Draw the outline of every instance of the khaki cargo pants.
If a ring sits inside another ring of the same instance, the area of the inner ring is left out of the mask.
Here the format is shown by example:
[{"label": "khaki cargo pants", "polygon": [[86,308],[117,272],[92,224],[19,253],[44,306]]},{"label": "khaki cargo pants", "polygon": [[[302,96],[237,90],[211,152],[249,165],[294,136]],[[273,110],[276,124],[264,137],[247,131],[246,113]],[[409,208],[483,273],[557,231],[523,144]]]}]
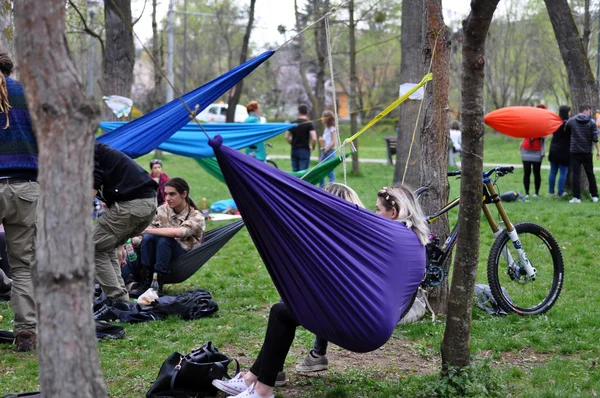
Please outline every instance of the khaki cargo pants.
[{"label": "khaki cargo pants", "polygon": [[129,301],[128,293],[121,275],[121,269],[117,259],[116,249],[119,245],[123,245],[130,237],[140,235],[155,217],[157,202],[156,197],[115,203],[99,218],[93,234],[95,249],[95,265],[96,279],[107,296],[117,301]]},{"label": "khaki cargo pants", "polygon": [[35,259],[36,214],[39,192],[38,182],[20,182],[12,183],[8,180],[0,181],[0,222],[4,226],[6,238],[8,260],[11,267],[11,273],[13,281],[10,303],[14,313],[14,323],[13,327],[15,334],[25,331],[36,332],[36,311],[33,286],[31,274]]}]

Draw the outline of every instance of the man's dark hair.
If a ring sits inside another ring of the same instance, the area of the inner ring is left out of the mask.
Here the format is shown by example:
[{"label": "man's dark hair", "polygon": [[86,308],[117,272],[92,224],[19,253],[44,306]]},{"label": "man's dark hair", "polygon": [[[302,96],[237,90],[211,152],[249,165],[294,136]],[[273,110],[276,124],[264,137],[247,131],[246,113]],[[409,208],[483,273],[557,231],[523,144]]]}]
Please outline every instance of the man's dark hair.
[{"label": "man's dark hair", "polygon": [[581,113],[587,110],[591,110],[591,107],[589,105],[583,104],[585,105],[580,105],[579,108],[579,112]]},{"label": "man's dark hair", "polygon": [[185,199],[187,204],[197,210],[200,210],[191,198],[190,198],[189,194],[190,192],[190,188],[187,182],[182,178],[176,177],[168,180],[165,185],[174,188],[181,196],[186,191],[187,195]]},{"label": "man's dark hair", "polygon": [[308,106],[305,104],[300,104],[298,107],[298,113],[302,115],[307,115],[308,113]]}]

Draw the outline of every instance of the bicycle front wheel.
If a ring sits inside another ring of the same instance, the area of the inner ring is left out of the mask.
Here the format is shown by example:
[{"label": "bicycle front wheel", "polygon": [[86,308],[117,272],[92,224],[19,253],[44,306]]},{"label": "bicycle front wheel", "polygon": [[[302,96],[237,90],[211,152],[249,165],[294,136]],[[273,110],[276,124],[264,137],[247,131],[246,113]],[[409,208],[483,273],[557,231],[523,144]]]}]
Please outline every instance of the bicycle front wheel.
[{"label": "bicycle front wheel", "polygon": [[562,255],[559,245],[550,232],[538,225],[531,223],[519,223],[514,226],[518,234],[519,240],[531,264],[536,270],[535,280],[530,279],[522,266],[520,258],[506,231],[499,235],[492,246],[488,260],[488,280],[491,291],[500,308],[509,313],[514,312],[520,315],[533,315],[545,313],[554,305],[558,298],[564,282],[564,269]]}]

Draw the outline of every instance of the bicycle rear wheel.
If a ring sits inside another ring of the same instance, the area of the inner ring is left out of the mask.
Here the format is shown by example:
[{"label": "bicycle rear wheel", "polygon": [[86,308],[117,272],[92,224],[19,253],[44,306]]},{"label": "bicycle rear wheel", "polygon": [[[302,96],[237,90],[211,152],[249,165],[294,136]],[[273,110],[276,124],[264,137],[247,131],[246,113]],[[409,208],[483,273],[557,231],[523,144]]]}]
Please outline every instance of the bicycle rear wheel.
[{"label": "bicycle rear wheel", "polygon": [[533,315],[545,313],[556,303],[562,288],[564,280],[564,269],[562,255],[559,245],[550,232],[538,225],[531,223],[519,223],[514,226],[517,232],[523,248],[531,264],[536,270],[536,276],[534,280],[528,279],[518,254],[506,231],[499,235],[492,246],[488,260],[488,281],[493,295],[499,306],[506,312],[514,312],[520,315]]}]

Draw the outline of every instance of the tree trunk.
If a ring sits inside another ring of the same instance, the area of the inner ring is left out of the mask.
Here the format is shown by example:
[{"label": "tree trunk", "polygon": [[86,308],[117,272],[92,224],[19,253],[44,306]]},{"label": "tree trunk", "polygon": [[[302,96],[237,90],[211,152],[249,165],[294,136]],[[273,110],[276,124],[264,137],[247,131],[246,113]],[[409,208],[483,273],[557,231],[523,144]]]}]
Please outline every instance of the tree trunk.
[{"label": "tree trunk", "polygon": [[[429,186],[429,190],[423,195],[420,202],[426,214],[433,214],[447,203],[448,195],[447,160],[449,132],[449,97],[450,75],[450,34],[444,23],[441,0],[425,0],[423,18],[424,70],[428,69],[433,55],[432,71],[433,75],[433,80],[426,88],[423,107],[423,124],[420,134],[421,165],[420,170],[420,186]],[[434,311],[438,313],[446,313],[448,290],[448,279],[445,279],[443,284],[431,290],[430,302]],[[444,215],[434,222],[431,226],[431,231],[444,242],[449,233],[448,216]],[[447,274],[451,262],[449,258],[444,267]]]},{"label": "tree trunk", "polygon": [[[302,83],[304,87],[306,93],[311,103],[310,111],[311,119],[315,119],[315,108],[317,105],[318,101],[308,80],[306,67],[304,63],[304,35],[300,34],[297,38],[298,44],[297,46],[298,56],[299,71],[301,78]],[[295,20],[296,24],[296,28],[298,32],[304,28],[301,23],[300,18],[300,12],[298,11],[297,0],[294,0]]]},{"label": "tree trunk", "polygon": [[[12,11],[13,4],[13,0],[0,0],[0,49],[8,53],[9,57],[14,60],[15,49],[14,46],[14,32],[13,9]],[[13,77],[17,78],[17,77],[13,70]]]},{"label": "tree trunk", "polygon": [[[317,101],[312,110],[316,113],[313,117],[315,126],[319,135],[324,130],[324,126],[320,118],[321,113],[325,110],[325,76],[327,63],[326,59],[328,42],[327,41],[325,20],[321,20],[315,27],[314,31],[316,55],[316,80],[315,97]],[[329,11],[329,0],[313,0],[313,8],[315,12],[314,17],[316,19],[321,17]]]},{"label": "tree trunk", "polygon": [[487,33],[495,10],[499,0],[472,0],[470,14],[463,22],[463,72],[461,89],[462,95],[462,170],[460,194],[461,200],[458,219],[460,220],[451,289],[449,297],[445,331],[441,347],[442,363],[442,371],[447,371],[449,367],[457,367],[463,369],[469,365],[470,359],[469,345],[473,296],[479,256],[480,222],[482,195],[483,148],[484,138],[483,109],[484,56]]},{"label": "tree trunk", "polygon": [[[356,27],[354,19],[354,0],[349,0],[349,45],[350,67],[350,84],[349,89],[351,130],[349,135],[353,136],[357,131],[357,114],[356,112],[358,108],[356,99],[357,95],[356,91],[357,87],[356,58],[356,42],[355,29]],[[352,154],[352,174],[359,174],[360,170],[359,165],[359,159],[358,150]],[[358,139],[354,139],[353,143],[356,149],[358,149]]]},{"label": "tree trunk", "polygon": [[84,93],[83,85],[69,56],[65,36],[65,6],[63,0],[46,0],[43,7],[39,7],[39,0],[19,0],[16,5],[17,48],[26,95],[39,149],[39,180],[40,190],[36,248],[36,268],[32,271],[38,315],[38,348],[40,388],[45,397],[106,397],[106,389],[98,361],[91,298],[93,294],[93,255],[92,226],[90,222],[90,206],[92,199],[93,134],[98,125],[99,110]]},{"label": "tree trunk", "polygon": [[[421,81],[425,70],[422,63],[423,31],[423,0],[402,0],[401,40],[401,60],[400,83],[417,83]],[[397,148],[394,181],[399,181],[413,188],[418,188],[420,173],[419,133],[415,133],[415,140],[412,144],[412,149],[409,160],[409,152],[413,138],[413,131],[419,131],[419,126],[416,127],[419,102],[408,100],[399,106],[400,115],[397,132]]]},{"label": "tree trunk", "polygon": [[[580,105],[589,105],[592,110],[592,118],[598,106],[598,91],[592,70],[587,57],[582,38],[580,36],[567,0],[544,0],[553,28],[559,47],[562,58],[566,68],[573,105],[574,113],[577,113]],[[581,178],[582,190],[590,189],[586,178]],[[581,175],[586,175],[581,167]],[[569,170],[569,175],[572,175],[572,170]]]},{"label": "tree trunk", "polygon": [[[105,44],[105,52],[103,62],[103,95],[118,95],[130,98],[133,81],[133,71],[135,60],[135,52],[133,40],[132,23],[131,0],[111,0],[105,2],[105,10],[104,8],[106,37]],[[108,107],[104,107],[103,116],[105,120],[116,120],[116,117]]]},{"label": "tree trunk", "polygon": [[597,109],[598,99],[598,91],[595,84],[595,80],[585,51],[584,46],[571,12],[567,0],[545,0],[546,6],[567,72],[574,109],[576,112],[580,105],[586,104],[590,106],[593,111]]},{"label": "tree trunk", "polygon": [[154,87],[151,94],[150,108],[149,111],[158,107],[164,103],[165,95],[162,83],[162,76],[163,57],[162,46],[159,42],[160,36],[159,38],[156,16],[157,0],[153,0],[152,5],[152,29],[153,33],[152,40],[152,49],[153,67]]},{"label": "tree trunk", "polygon": [[584,51],[587,57],[589,49],[589,44],[591,33],[591,27],[590,4],[590,0],[584,0],[584,20],[583,39],[583,43]]},{"label": "tree trunk", "polygon": [[[226,118],[226,122],[234,122],[236,107],[240,99],[244,84],[244,80],[241,80],[231,91],[229,96],[227,113]],[[240,57],[240,64],[243,64],[247,59],[248,49],[251,32],[253,27],[255,7],[256,0],[251,0],[249,14],[249,18],[244,37]]]}]

